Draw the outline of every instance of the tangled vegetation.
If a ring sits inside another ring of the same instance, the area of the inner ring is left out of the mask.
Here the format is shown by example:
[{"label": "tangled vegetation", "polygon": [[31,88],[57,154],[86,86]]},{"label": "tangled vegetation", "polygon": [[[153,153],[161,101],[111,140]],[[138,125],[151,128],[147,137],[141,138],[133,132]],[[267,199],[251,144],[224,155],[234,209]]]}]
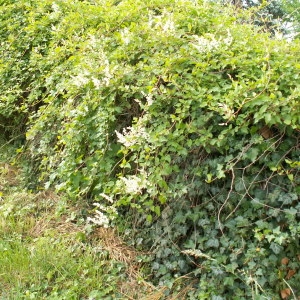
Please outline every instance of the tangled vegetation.
[{"label": "tangled vegetation", "polygon": [[87,203],[82,202],[75,205],[52,191],[46,191],[34,192],[22,189],[22,169],[5,162],[13,152],[13,147],[1,147],[0,154],[0,299],[51,299],[55,300],[74,299],[103,299],[107,300],[118,299],[153,299],[153,295],[163,293],[144,279],[138,258],[140,254],[132,247],[127,246],[114,228],[97,228],[93,230],[90,225],[85,223],[84,212]]},{"label": "tangled vegetation", "polygon": [[140,259],[145,265],[145,273],[153,283],[164,288],[165,297],[183,292],[180,297],[188,299],[295,299],[299,296],[300,266],[299,238],[300,230],[299,134],[300,130],[300,40],[287,41],[280,35],[267,33],[252,22],[251,11],[240,11],[204,1],[181,0],[123,1],[98,0],[80,1],[0,1],[1,40],[0,87],[0,119],[4,137],[18,146],[17,157],[26,160],[27,188],[39,190],[54,187],[75,203],[87,201],[97,207],[86,219],[100,226],[117,226],[127,237],[129,243],[148,254]]}]

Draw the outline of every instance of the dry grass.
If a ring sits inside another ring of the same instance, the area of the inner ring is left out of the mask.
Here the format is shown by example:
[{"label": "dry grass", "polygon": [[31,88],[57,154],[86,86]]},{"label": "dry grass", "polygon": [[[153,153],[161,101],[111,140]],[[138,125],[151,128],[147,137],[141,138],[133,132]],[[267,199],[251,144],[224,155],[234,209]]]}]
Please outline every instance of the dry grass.
[{"label": "dry grass", "polygon": [[[137,262],[137,257],[142,254],[132,247],[127,246],[114,228],[99,228],[94,232],[93,239],[99,240],[102,248],[108,252],[111,259],[121,262],[126,266],[127,280],[126,282],[120,282],[119,287],[119,292],[124,295],[124,299],[133,300],[133,299],[140,300],[182,300],[186,299],[188,292],[193,289],[192,284],[188,285],[177,293],[172,293],[172,296],[166,296],[167,287],[156,287],[142,278],[140,271],[141,269],[141,264]],[[188,278],[182,277],[177,280],[182,281]]]},{"label": "dry grass", "polygon": [[7,163],[2,163],[1,161],[0,166],[0,176],[1,180],[0,185],[0,191],[12,186],[16,186],[19,182],[18,177],[19,173],[19,169],[18,168]]},{"label": "dry grass", "polygon": [[[189,284],[177,293],[172,292],[172,295],[168,296],[166,296],[166,291],[167,293],[168,289],[167,287],[162,287],[159,289],[157,289],[151,293],[150,293],[146,296],[140,299],[143,300],[181,300],[188,299],[188,294],[192,289],[193,291],[193,283],[192,283],[190,284]],[[178,280],[183,280],[185,279],[184,275],[183,277],[178,278]]]},{"label": "dry grass", "polygon": [[136,258],[138,254],[138,252],[133,248],[126,245],[125,244],[114,228],[98,228],[94,231],[93,238],[93,239],[98,240],[100,240],[103,247],[103,248],[109,252],[111,258],[115,260],[123,263],[126,265],[131,264]]},{"label": "dry grass", "polygon": [[99,240],[102,248],[109,253],[110,258],[114,260],[122,263],[125,265],[127,278],[126,282],[121,281],[119,284],[119,292],[124,295],[125,299],[143,299],[144,294],[152,294],[156,290],[154,286],[143,279],[141,273],[141,264],[137,262],[137,257],[142,254],[132,247],[127,246],[122,239],[118,234],[116,229],[112,228],[99,228],[94,231],[93,239]]},{"label": "dry grass", "polygon": [[64,217],[59,220],[58,220],[54,218],[47,218],[49,219],[43,218],[39,219],[28,233],[30,236],[35,237],[39,237],[44,235],[48,232],[54,230],[56,234],[61,235],[75,235],[79,232],[83,232],[83,228],[75,224],[68,221],[66,217]]},{"label": "dry grass", "polygon": [[150,293],[146,296],[144,296],[144,297],[140,299],[142,300],[159,300],[166,299],[165,297],[165,293],[167,290],[167,288],[165,287],[161,287],[160,289],[156,290],[151,293]]}]

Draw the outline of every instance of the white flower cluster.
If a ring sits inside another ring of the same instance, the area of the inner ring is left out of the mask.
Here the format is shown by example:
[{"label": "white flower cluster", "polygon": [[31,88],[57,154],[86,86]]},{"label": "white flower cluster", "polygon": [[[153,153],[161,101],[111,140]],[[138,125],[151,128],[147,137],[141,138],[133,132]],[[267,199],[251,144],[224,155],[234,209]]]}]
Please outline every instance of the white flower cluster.
[{"label": "white flower cluster", "polygon": [[144,141],[149,139],[150,137],[149,133],[147,132],[145,126],[144,128],[144,123],[146,119],[145,115],[144,118],[140,118],[137,123],[134,127],[131,127],[123,128],[123,132],[121,133],[117,131],[115,131],[118,139],[118,141],[126,147],[130,147],[136,144],[140,144]]},{"label": "white flower cluster", "polygon": [[174,33],[176,29],[175,24],[173,20],[173,15],[167,12],[164,12],[162,15],[158,16],[154,16],[151,14],[149,14],[149,19],[148,24],[150,28],[152,27],[160,33],[166,35],[170,35]]},{"label": "white flower cluster", "polygon": [[110,82],[110,80],[112,77],[112,75],[110,71],[109,61],[106,59],[104,62],[105,67],[104,70],[104,75],[103,82],[105,86],[108,86]]},{"label": "white flower cluster", "polygon": [[128,45],[130,43],[132,35],[129,30],[128,28],[124,28],[124,29],[120,31],[121,37],[122,40],[125,45]]},{"label": "white flower cluster", "polygon": [[[151,94],[145,94],[143,91],[142,93],[145,98],[146,98],[147,102],[147,106],[151,106],[153,103],[153,95]],[[138,102],[139,102],[139,100],[135,100]]]},{"label": "white flower cluster", "polygon": [[[93,217],[89,217],[87,218],[87,222],[90,222],[96,225],[101,226],[105,228],[108,228],[110,223],[110,221],[114,220],[117,214],[117,211],[115,207],[113,206],[105,206],[98,203],[94,203],[92,204],[98,208],[95,211],[95,216]],[[101,194],[101,196],[110,201],[111,203],[112,201],[112,199],[108,196],[104,194]]]},{"label": "white flower cluster", "polygon": [[218,40],[216,40],[213,34],[207,34],[206,37],[202,36],[193,36],[195,40],[196,43],[192,43],[193,46],[200,52],[209,52],[219,47],[220,43]]},{"label": "white flower cluster", "polygon": [[55,12],[60,12],[60,8],[58,4],[57,6],[57,3],[53,2],[52,5],[52,10]]},{"label": "white flower cluster", "polygon": [[[54,20],[58,18],[61,14],[61,10],[58,4],[54,2],[53,2],[51,6],[52,7],[52,11],[49,16],[50,19]],[[53,26],[52,29],[55,28],[56,31],[56,28],[52,25]]]},{"label": "white flower cluster", "polygon": [[108,60],[106,60],[102,62],[104,67],[103,70],[103,78],[99,79],[92,75],[89,71],[85,69],[81,70],[81,73],[75,76],[71,76],[73,84],[78,87],[82,87],[89,83],[91,81],[93,82],[95,89],[99,89],[102,86],[108,86],[112,77],[111,73],[110,72],[109,64]]},{"label": "white flower cluster", "polygon": [[[233,109],[228,106],[228,105],[224,103],[221,103],[218,105],[221,110],[223,115],[225,119],[229,121],[233,119],[235,117],[235,113]],[[223,123],[219,125],[224,125]]]},{"label": "white flower cluster", "polygon": [[226,46],[230,46],[232,44],[233,40],[233,38],[229,30],[227,30],[227,37],[223,39],[223,44],[228,45]]},{"label": "white flower cluster", "polygon": [[[101,49],[102,45],[101,44],[100,39],[93,35],[89,35],[89,40],[86,47],[93,53],[97,53],[95,57],[87,57],[83,58],[82,63],[84,66],[84,68],[78,68],[77,72],[78,74],[74,76],[71,76],[72,82],[75,86],[80,87],[84,86],[90,82],[93,82],[95,88],[98,89],[102,86],[108,86],[113,76],[112,74],[111,67],[107,58],[106,54]],[[96,71],[97,72],[95,75],[95,60],[99,66]],[[101,74],[101,78],[98,78],[97,74],[100,70]]]},{"label": "white flower cluster", "polygon": [[109,226],[109,218],[102,212],[98,210],[96,210],[96,214],[95,217],[89,217],[88,216],[87,221],[99,226],[103,226],[104,228],[108,228]]},{"label": "white flower cluster", "polygon": [[121,177],[119,181],[117,183],[118,187],[126,193],[131,194],[141,194],[143,189],[147,188],[151,185],[149,181],[147,179],[147,174],[143,171],[141,171],[140,176],[135,175],[131,175],[126,177]]},{"label": "white flower cluster", "polygon": [[194,35],[193,37],[195,41],[195,42],[191,44],[200,52],[208,52],[213,51],[213,50],[218,48],[223,45],[227,45],[228,46],[232,44],[233,38],[229,30],[227,32],[227,37],[217,40],[213,34],[207,34],[204,36],[198,36]]},{"label": "white flower cluster", "polygon": [[82,70],[81,74],[79,74],[76,76],[72,76],[73,82],[73,84],[77,86],[78,87],[80,87],[86,85],[90,80],[89,75],[91,74],[86,70]]}]

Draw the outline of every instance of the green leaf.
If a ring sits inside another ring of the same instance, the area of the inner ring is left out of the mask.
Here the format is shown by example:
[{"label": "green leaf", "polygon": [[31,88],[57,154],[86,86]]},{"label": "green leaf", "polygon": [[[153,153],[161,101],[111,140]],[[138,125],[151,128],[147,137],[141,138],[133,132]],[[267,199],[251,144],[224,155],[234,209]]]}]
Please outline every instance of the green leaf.
[{"label": "green leaf", "polygon": [[217,239],[209,239],[206,243],[206,247],[218,248],[219,246],[219,240]]},{"label": "green leaf", "polygon": [[212,181],[212,177],[213,175],[209,173],[208,175],[207,173],[207,177],[206,181],[207,183],[211,183]]},{"label": "green leaf", "polygon": [[259,153],[259,148],[251,147],[246,153],[245,157],[249,158],[252,161],[250,162],[254,162],[257,158]]},{"label": "green leaf", "polygon": [[234,184],[235,189],[237,192],[241,192],[245,190],[245,184],[242,178],[238,178],[235,182],[235,186]]},{"label": "green leaf", "polygon": [[276,243],[272,242],[270,245],[270,249],[275,253],[273,254],[279,255],[283,248],[281,247],[283,246],[281,246]]},{"label": "green leaf", "polygon": [[152,215],[150,214],[149,213],[146,217],[147,222],[151,223],[152,221]]},{"label": "green leaf", "polygon": [[285,115],[284,118],[284,123],[288,125],[289,125],[293,122],[292,121],[291,115]]},{"label": "green leaf", "polygon": [[155,212],[157,216],[160,216],[161,213],[160,206],[155,206],[154,208],[154,212]]}]

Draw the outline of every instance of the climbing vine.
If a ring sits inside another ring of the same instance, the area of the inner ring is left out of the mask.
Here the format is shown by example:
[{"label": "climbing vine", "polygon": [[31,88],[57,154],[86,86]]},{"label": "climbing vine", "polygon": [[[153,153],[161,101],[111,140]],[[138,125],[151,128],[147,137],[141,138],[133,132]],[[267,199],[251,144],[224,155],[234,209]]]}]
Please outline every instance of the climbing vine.
[{"label": "climbing vine", "polygon": [[174,0],[167,2],[160,0],[148,1],[46,1],[6,1],[0,5],[1,37],[0,90],[0,121],[10,139],[21,137],[18,153],[29,159],[30,188],[48,189],[53,186],[75,202],[84,198],[97,203],[96,215],[88,219],[99,225],[123,226],[124,215],[131,223],[131,241],[138,248],[148,249],[150,255],[142,259],[148,266],[153,282],[168,287],[171,293],[186,286],[190,287],[188,299],[258,299],[299,295],[299,218],[299,132],[300,110],[299,93],[300,46],[298,40],[288,41],[261,31],[251,24],[251,11],[236,12],[230,8],[200,1]]}]

